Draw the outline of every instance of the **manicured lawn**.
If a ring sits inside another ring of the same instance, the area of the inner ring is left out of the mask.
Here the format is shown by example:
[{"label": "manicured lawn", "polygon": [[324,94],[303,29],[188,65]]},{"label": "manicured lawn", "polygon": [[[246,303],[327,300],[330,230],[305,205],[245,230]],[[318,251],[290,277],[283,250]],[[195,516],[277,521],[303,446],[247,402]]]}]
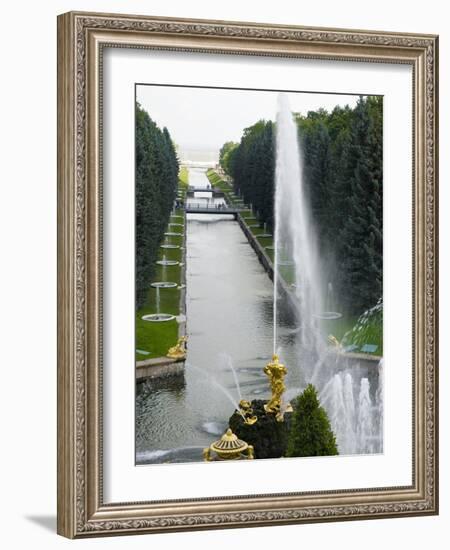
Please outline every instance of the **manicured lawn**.
[{"label": "manicured lawn", "polygon": [[[269,231],[264,230],[264,226],[254,227],[250,226],[259,224],[258,220],[246,220],[245,217],[257,217],[251,212],[248,214],[243,214],[244,221],[252,234],[257,237],[259,235],[269,233]],[[267,249],[266,247],[274,247],[274,239],[272,235],[271,237],[257,238],[259,244],[265,249],[265,253],[268,255],[273,265],[274,261],[274,249]]]},{"label": "manicured lawn", "polygon": [[220,176],[213,169],[209,169],[207,172],[208,179],[212,186],[220,190],[224,193],[226,201],[229,205],[238,205],[242,204],[241,198],[233,196],[234,191],[232,186],[228,183],[220,178]]},{"label": "manicured lawn", "polygon": [[189,181],[189,171],[187,167],[183,165],[180,169],[179,176],[178,174],[179,182],[179,186],[183,188],[187,188]]},{"label": "manicured lawn", "polygon": [[[148,292],[148,297],[146,305],[137,311],[135,328],[136,342],[136,350],[150,352],[146,355],[136,352],[135,357],[137,361],[158,357],[165,356],[169,348],[176,344],[178,337],[178,324],[175,320],[159,323],[143,321],[142,316],[153,313],[157,313],[157,290],[151,287]],[[159,289],[160,303],[159,313],[167,313],[177,316],[180,312],[180,290],[177,288]],[[181,285],[182,266],[178,265],[174,266],[165,266],[157,265],[155,274],[152,282],[163,281],[174,282]],[[164,259],[182,261],[183,249],[164,249],[160,248],[158,260]],[[181,233],[185,231],[183,210],[177,210],[175,214],[183,217],[170,220],[176,223],[183,224],[183,227],[168,227],[167,231]],[[183,245],[183,236],[170,236],[166,238],[170,244]]]}]

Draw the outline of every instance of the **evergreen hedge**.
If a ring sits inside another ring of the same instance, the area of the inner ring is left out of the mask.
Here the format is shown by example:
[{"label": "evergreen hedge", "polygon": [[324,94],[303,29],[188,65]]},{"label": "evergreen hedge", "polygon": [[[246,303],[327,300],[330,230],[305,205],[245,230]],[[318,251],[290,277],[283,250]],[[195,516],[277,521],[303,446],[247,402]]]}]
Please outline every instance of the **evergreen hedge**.
[{"label": "evergreen hedge", "polygon": [[136,268],[136,309],[141,308],[145,304],[156,266],[155,265],[159,247],[163,239],[177,192],[179,164],[174,146],[167,128],[161,130],[142,107],[136,103],[136,185],[135,189],[136,205],[135,210],[136,232],[136,252],[135,256]]}]

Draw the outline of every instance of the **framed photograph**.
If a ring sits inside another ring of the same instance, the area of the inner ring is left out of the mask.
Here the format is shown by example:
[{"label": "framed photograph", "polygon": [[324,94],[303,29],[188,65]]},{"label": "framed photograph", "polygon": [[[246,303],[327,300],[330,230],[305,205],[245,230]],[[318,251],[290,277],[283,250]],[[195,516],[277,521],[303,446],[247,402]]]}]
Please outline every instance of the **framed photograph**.
[{"label": "framed photograph", "polygon": [[72,12],[58,17],[58,533],[71,538],[95,536],[438,514],[437,195],[438,37],[428,35]]}]

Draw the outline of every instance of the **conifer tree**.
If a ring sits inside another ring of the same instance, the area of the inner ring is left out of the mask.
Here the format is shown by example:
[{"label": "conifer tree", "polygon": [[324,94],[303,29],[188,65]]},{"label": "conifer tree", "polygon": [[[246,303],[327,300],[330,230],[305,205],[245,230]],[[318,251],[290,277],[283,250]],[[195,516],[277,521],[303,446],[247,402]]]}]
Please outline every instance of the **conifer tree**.
[{"label": "conifer tree", "polygon": [[333,434],[327,414],[324,408],[320,406],[315,387],[310,383],[302,394],[292,403],[294,410],[291,427],[288,438],[287,457],[294,457],[328,456],[339,454],[334,434]]},{"label": "conifer tree", "polygon": [[322,117],[318,117],[305,128],[305,133],[300,132],[300,136],[302,144],[304,171],[304,175],[309,203],[312,211],[312,215],[318,235],[319,244],[321,245],[322,253],[326,256],[330,233],[330,228],[328,222],[331,207],[330,200],[331,196],[330,192],[332,183],[331,162],[331,143],[327,127]]},{"label": "conifer tree", "polygon": [[381,189],[382,167],[382,145],[380,132],[376,127],[374,119],[370,112],[370,108],[377,109],[376,104],[370,105],[367,99],[361,98],[356,107],[352,124],[350,142],[346,159],[349,176],[350,193],[347,202],[347,210],[344,225],[338,239],[340,250],[340,287],[347,309],[352,312],[360,313],[376,303],[382,292],[382,197]]},{"label": "conifer tree", "polygon": [[141,307],[145,302],[152,277],[155,271],[155,264],[160,246],[168,221],[177,190],[179,165],[174,146],[167,129],[161,131],[141,106],[136,104],[136,187],[135,191],[136,203],[135,209],[136,235],[135,277],[136,285],[136,308]]}]

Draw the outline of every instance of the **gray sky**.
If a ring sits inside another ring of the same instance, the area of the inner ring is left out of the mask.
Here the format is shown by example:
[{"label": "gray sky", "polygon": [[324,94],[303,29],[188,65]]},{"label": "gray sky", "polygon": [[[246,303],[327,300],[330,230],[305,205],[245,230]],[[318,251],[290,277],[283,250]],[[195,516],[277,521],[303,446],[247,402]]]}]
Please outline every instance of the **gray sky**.
[{"label": "gray sky", "polygon": [[[278,92],[180,87],[140,85],[137,88],[137,100],[160,127],[167,127],[173,139],[179,147],[179,152],[184,159],[189,158],[191,150],[218,151],[225,141],[239,141],[244,129],[252,125],[260,119],[275,120]],[[310,93],[289,93],[289,100],[292,111],[306,113],[310,110],[316,110],[321,107],[330,111],[337,105],[346,105],[355,106],[358,96]]]}]

